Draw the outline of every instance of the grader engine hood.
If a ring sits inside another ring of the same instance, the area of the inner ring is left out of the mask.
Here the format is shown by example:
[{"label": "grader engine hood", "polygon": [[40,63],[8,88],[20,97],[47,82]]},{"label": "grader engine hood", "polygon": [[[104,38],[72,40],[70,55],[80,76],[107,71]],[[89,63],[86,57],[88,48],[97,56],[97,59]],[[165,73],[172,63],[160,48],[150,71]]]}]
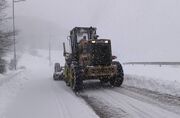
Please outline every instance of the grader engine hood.
[{"label": "grader engine hood", "polygon": [[111,44],[110,40],[103,39],[100,39],[96,40],[92,40],[90,46],[91,61],[91,65],[93,66],[104,65],[102,66],[107,66],[111,65],[112,59]]}]

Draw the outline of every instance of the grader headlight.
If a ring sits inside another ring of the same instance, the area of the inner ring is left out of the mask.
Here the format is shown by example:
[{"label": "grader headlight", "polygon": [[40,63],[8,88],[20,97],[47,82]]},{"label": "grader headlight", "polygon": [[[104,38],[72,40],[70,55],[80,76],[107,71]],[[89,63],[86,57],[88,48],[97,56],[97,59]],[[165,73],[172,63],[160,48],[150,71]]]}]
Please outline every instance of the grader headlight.
[{"label": "grader headlight", "polygon": [[96,43],[96,41],[92,41],[92,43]]},{"label": "grader headlight", "polygon": [[107,41],[105,41],[105,43],[110,43]]}]

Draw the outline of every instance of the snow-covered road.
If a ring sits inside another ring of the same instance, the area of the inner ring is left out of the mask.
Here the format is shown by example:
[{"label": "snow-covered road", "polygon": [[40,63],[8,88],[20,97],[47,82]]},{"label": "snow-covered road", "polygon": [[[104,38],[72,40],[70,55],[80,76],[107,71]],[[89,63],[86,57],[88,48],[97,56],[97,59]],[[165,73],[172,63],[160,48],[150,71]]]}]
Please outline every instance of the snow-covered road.
[{"label": "snow-covered road", "polygon": [[[180,98],[175,96],[168,95],[146,90],[142,88],[133,87],[125,84],[120,88],[114,88],[109,85],[102,85],[97,81],[89,81],[85,82],[85,86],[84,90],[77,95],[74,94],[70,88],[65,85],[65,82],[61,81],[53,81],[52,74],[54,69],[48,65],[48,61],[46,55],[33,55],[25,54],[20,61],[19,66],[25,66],[25,70],[23,74],[28,81],[21,86],[21,90],[17,94],[7,105],[4,109],[3,116],[1,113],[2,118],[100,118],[163,118],[180,118]],[[19,78],[15,78],[15,80]]]},{"label": "snow-covered road", "polygon": [[45,74],[41,77],[35,77],[33,78],[25,85],[24,90],[21,91],[13,101],[13,102],[8,108],[6,113],[5,118],[72,118],[76,117],[81,118],[95,118],[97,117],[93,111],[86,105],[84,101],[78,98],[70,89],[65,86],[64,82],[61,82],[61,83],[53,81],[52,77],[46,76],[48,74]]},{"label": "snow-covered road", "polygon": [[54,81],[52,77],[53,71],[53,70],[48,64],[48,60],[45,59],[47,58],[41,57],[35,57],[28,54],[24,54],[22,58],[24,59],[20,60],[20,65],[26,67],[25,75],[27,76],[28,80],[24,85],[24,86],[13,99],[6,109],[4,115],[3,113],[3,118],[98,118],[98,117],[90,107],[86,104],[84,100],[78,97],[72,92],[70,88],[66,87],[65,83],[63,82]]},{"label": "snow-covered road", "polygon": [[154,97],[146,96],[145,95],[147,91],[142,90],[135,88],[131,88],[127,86],[124,86],[120,88],[112,88],[108,86],[107,86],[100,88],[94,89],[95,85],[99,85],[98,84],[97,82],[92,82],[92,84],[88,83],[87,84],[88,87],[81,94],[81,95],[84,99],[96,112],[100,117],[105,118],[122,118],[120,117],[127,118],[179,118],[180,116],[180,105],[177,103],[180,103],[180,99],[178,97],[177,99],[168,97],[167,100],[168,100],[175,104],[169,104],[165,103],[165,99],[164,102],[160,102],[157,98],[161,96],[160,94],[153,93]]}]

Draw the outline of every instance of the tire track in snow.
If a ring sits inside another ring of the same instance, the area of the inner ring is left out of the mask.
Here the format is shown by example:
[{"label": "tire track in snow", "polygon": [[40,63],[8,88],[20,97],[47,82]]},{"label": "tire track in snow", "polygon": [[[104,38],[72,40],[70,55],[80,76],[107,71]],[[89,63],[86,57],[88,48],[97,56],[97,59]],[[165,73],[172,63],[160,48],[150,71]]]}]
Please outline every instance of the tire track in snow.
[{"label": "tire track in snow", "polygon": [[[175,118],[179,118],[180,116],[180,115],[162,108],[155,104],[153,104],[149,102],[138,99],[134,98],[131,96],[127,96],[127,95],[117,91],[116,89],[108,87],[108,90],[107,88],[99,87],[94,88],[93,86],[91,89],[91,85],[86,85],[89,87],[85,87],[85,89],[80,95],[93,109],[101,118],[171,118],[171,117]],[[92,83],[96,85],[92,85],[95,86],[98,84],[94,83]],[[122,90],[125,88],[119,88],[119,90],[122,89]],[[144,99],[143,96],[142,99]]]},{"label": "tire track in snow", "polygon": [[58,109],[59,114],[61,117],[59,118],[63,117],[61,118],[72,118],[72,115],[71,117],[70,112],[67,112],[70,110],[67,109],[67,105],[66,107],[62,100],[63,99],[59,97],[56,93],[59,93],[54,91],[57,91],[58,89],[59,88],[55,85],[54,84],[51,80],[51,85],[53,92],[56,92],[54,94],[55,96],[55,100],[57,104],[57,109],[58,107],[57,111]]},{"label": "tire track in snow", "polygon": [[[118,117],[116,118],[122,118],[126,116],[127,114],[123,109],[117,108],[114,107],[114,108],[109,107],[110,105],[105,104],[99,100],[97,100],[97,99],[93,97],[89,97],[85,95],[80,95],[86,102],[89,106],[90,105],[97,115],[101,118],[114,118]],[[115,117],[113,116],[117,116]]]},{"label": "tire track in snow", "polygon": [[59,113],[62,118],[76,118],[74,117],[82,118],[86,117],[87,118],[99,118],[94,112],[84,101],[84,100],[74,93],[71,89],[66,86],[64,82],[61,81],[57,82],[59,81],[53,82],[52,80],[52,88],[55,95],[54,95],[56,100],[57,106],[58,104],[58,109]]},{"label": "tire track in snow", "polygon": [[124,85],[123,88],[117,88],[113,89],[113,91],[126,95],[135,99],[141,100],[141,101],[156,105],[164,109],[174,112],[178,114],[180,114],[180,110],[179,112],[180,106],[180,97],[174,96],[167,94],[163,94],[158,92],[145,89],[138,88]]}]

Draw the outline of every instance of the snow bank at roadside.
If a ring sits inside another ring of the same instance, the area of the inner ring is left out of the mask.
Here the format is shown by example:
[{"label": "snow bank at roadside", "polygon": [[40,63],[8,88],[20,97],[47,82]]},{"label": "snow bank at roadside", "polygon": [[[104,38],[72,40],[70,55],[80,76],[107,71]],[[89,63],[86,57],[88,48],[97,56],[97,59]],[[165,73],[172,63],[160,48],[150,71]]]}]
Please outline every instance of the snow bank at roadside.
[{"label": "snow bank at roadside", "polygon": [[17,92],[23,88],[23,84],[27,79],[24,73],[26,72],[23,70],[19,70],[17,71],[12,71],[4,75],[0,75],[0,118],[3,118],[3,113],[4,113],[6,108],[13,98],[16,96]]},{"label": "snow bank at roadside", "polygon": [[[45,70],[49,71],[46,73],[51,73],[53,65],[52,67],[50,67],[49,62],[49,54],[47,50],[42,50],[38,49],[40,50],[24,50],[24,53],[18,53],[18,64],[17,66],[18,70],[16,71],[9,71],[5,74],[0,74],[0,118],[3,118],[3,115],[6,109],[11,102],[16,96],[21,89],[23,89],[24,83],[25,85],[26,80],[32,79],[33,75],[32,72],[36,72],[40,70]],[[62,55],[58,54],[58,53],[62,53],[59,51],[52,51],[52,62],[54,63],[56,62],[63,63],[63,58],[57,57]],[[8,56],[7,58],[9,58]],[[31,79],[30,77],[31,75]]]},{"label": "snow bank at roadside", "polygon": [[124,85],[132,86],[135,87],[142,88],[167,94],[178,96],[180,97],[180,67],[176,66],[161,66],[145,65],[147,66],[139,65],[125,65],[124,67],[125,75],[126,73],[125,78]]}]

